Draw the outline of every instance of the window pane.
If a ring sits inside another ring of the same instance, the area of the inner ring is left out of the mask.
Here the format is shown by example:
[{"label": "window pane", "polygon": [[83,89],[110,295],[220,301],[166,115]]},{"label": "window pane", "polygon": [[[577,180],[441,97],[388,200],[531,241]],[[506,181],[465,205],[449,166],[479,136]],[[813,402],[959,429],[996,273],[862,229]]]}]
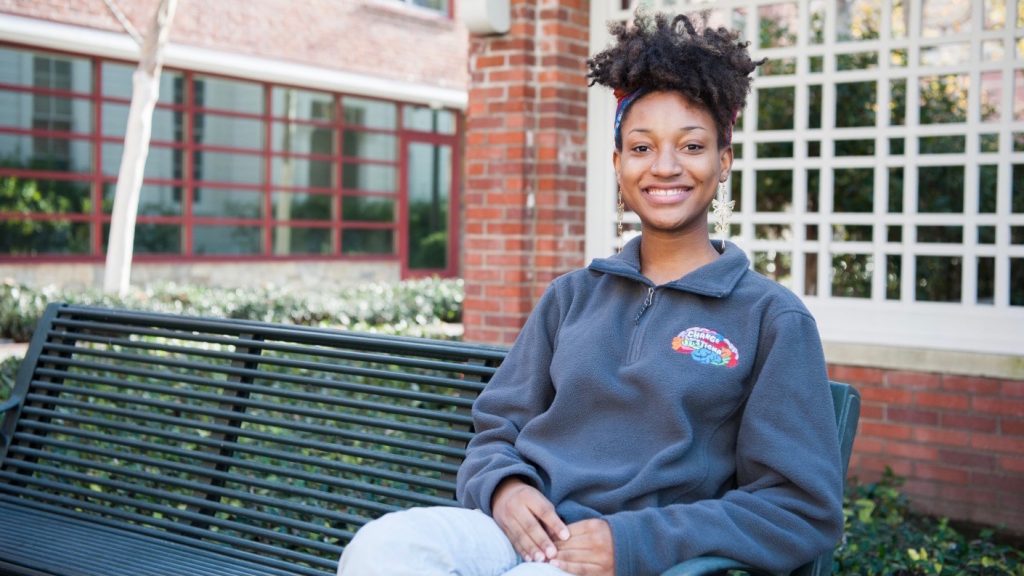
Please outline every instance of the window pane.
[{"label": "window pane", "polygon": [[835,254],[832,259],[832,296],[839,297],[870,298],[871,278],[873,267],[870,255],[862,254]]},{"label": "window pane", "polygon": [[261,218],[263,213],[263,195],[261,191],[255,190],[239,190],[208,188],[197,188],[193,195],[192,211],[194,216],[209,217],[238,218]]},{"label": "window pane", "polygon": [[906,103],[906,79],[890,80],[890,125],[897,126],[905,125]]},{"label": "window pane", "polygon": [[264,93],[262,85],[255,83],[212,77],[196,76],[194,83],[194,100],[197,107],[227,110],[241,113],[262,114],[264,110]]},{"label": "window pane", "polygon": [[873,227],[870,225],[852,225],[836,224],[832,226],[832,240],[839,242],[871,242],[873,238]]},{"label": "window pane", "polygon": [[919,152],[923,154],[938,154],[963,153],[966,149],[966,136],[931,136],[929,137],[921,137],[919,140]]},{"label": "window pane", "polygon": [[274,87],[272,93],[272,114],[276,117],[282,117],[292,119],[330,121],[334,119],[334,98],[332,94],[280,87]]},{"label": "window pane", "polygon": [[342,253],[350,255],[367,254],[394,254],[394,232],[390,230],[362,229],[347,229],[342,231]]},{"label": "window pane", "polygon": [[1010,305],[1015,306],[1024,306],[1024,258],[1010,258],[1010,276],[1009,280],[1010,298]]},{"label": "window pane", "polygon": [[198,144],[238,148],[263,149],[264,135],[263,123],[261,120],[208,114],[196,114],[193,127],[193,133],[194,141]]},{"label": "window pane", "polygon": [[984,0],[984,6],[982,12],[984,16],[984,28],[987,30],[999,30],[1004,28],[1007,20],[1007,0]]},{"label": "window pane", "polygon": [[798,9],[796,3],[781,3],[762,6],[758,8],[758,15],[760,24],[759,37],[759,47],[780,47],[795,46],[797,39],[798,27]]},{"label": "window pane", "polygon": [[757,170],[756,175],[756,210],[768,212],[786,212],[792,209],[792,172],[788,170]]},{"label": "window pane", "polygon": [[922,66],[929,67],[954,66],[967,63],[970,59],[970,43],[960,43],[958,44],[945,44],[937,46],[922,47],[920,53],[920,62]]},{"label": "window pane", "polygon": [[397,128],[397,112],[396,105],[388,102],[352,97],[345,97],[343,100],[344,120],[346,124],[352,124],[366,127],[393,130]]},{"label": "window pane", "polygon": [[[132,96],[132,76],[137,66],[105,61],[102,66],[102,78],[101,87],[104,96],[129,100]],[[182,73],[164,68],[161,72],[158,102],[165,104],[184,104],[185,100],[184,89],[184,79]]]},{"label": "window pane", "polygon": [[889,138],[889,153],[892,155],[903,155],[905,152],[905,142],[903,138]]},{"label": "window pane", "polygon": [[995,226],[982,225],[978,227],[977,234],[977,240],[978,244],[984,244],[991,245],[996,243],[996,230]]},{"label": "window pane", "polygon": [[[156,108],[153,112],[151,128],[152,130],[151,137],[153,141],[175,142],[179,143],[183,142],[184,128],[184,112],[163,108]],[[102,135],[123,138],[126,131],[129,109],[129,105],[123,104],[104,103],[102,107]]]},{"label": "window pane", "polygon": [[276,226],[273,230],[273,254],[278,255],[305,254],[331,254],[331,228],[315,228]]},{"label": "window pane", "polygon": [[243,226],[196,225],[193,229],[193,252],[197,255],[238,254],[257,254],[261,252],[262,238],[261,229],[257,227]]},{"label": "window pane", "polygon": [[759,75],[766,76],[791,75],[796,73],[797,61],[795,56],[790,58],[774,58],[769,60],[760,66],[759,71]]},{"label": "window pane", "polygon": [[92,93],[92,62],[87,59],[0,46],[0,83],[21,86],[43,88],[80,93]]},{"label": "window pane", "polygon": [[317,188],[332,189],[335,184],[336,164],[329,161],[290,157],[273,157],[272,164],[273,184],[281,186],[289,186],[305,188]]},{"label": "window pane", "polygon": [[742,212],[742,189],[743,175],[742,171],[733,171],[730,175],[730,199],[735,202],[734,208],[734,212]]},{"label": "window pane", "polygon": [[403,117],[403,125],[405,129],[443,134],[454,134],[456,129],[456,118],[453,111],[406,104],[404,108]]},{"label": "window pane", "polygon": [[901,296],[901,267],[902,259],[901,255],[890,254],[886,256],[886,299],[891,300],[899,300]]},{"label": "window pane", "polygon": [[825,6],[823,0],[810,0],[809,5],[810,25],[809,44],[822,44],[824,41],[825,17]]},{"label": "window pane", "polygon": [[893,38],[906,38],[909,27],[909,0],[892,0],[891,27]]},{"label": "window pane", "polygon": [[393,192],[398,188],[395,167],[370,164],[345,163],[343,167],[343,188],[351,190],[359,190],[381,192]]},{"label": "window pane", "polygon": [[875,142],[872,138],[871,140],[837,140],[834,144],[834,153],[836,157],[853,156],[873,156],[875,153]]},{"label": "window pane", "polygon": [[0,157],[4,166],[10,168],[64,172],[92,173],[92,144],[87,140],[8,134],[0,134]]},{"label": "window pane", "polygon": [[370,159],[388,161],[397,161],[397,139],[394,135],[349,130],[345,130],[344,135],[343,155],[347,157]]},{"label": "window pane", "polygon": [[814,213],[818,212],[819,208],[820,180],[820,169],[808,169],[806,181],[807,183],[806,197],[807,201],[806,211],[810,213]]},{"label": "window pane", "polygon": [[873,168],[850,168],[846,169],[836,168],[834,172],[833,206],[835,212],[871,212],[873,208],[874,172]]},{"label": "window pane", "polygon": [[769,251],[765,252],[754,252],[754,270],[779,283],[789,287],[792,280],[791,274],[792,264],[791,254],[788,252]]},{"label": "window pane", "polygon": [[917,226],[917,241],[921,243],[951,243],[960,244],[963,240],[963,226]]},{"label": "window pane", "polygon": [[793,129],[794,121],[795,87],[781,87],[779,88],[766,88],[758,90],[758,130],[784,130]]},{"label": "window pane", "polygon": [[408,237],[409,267],[415,269],[442,269],[448,266],[449,215],[449,199],[452,183],[452,151],[450,146],[441,146],[425,143],[411,143],[408,148],[409,197],[408,216],[409,233]]},{"label": "window pane", "polygon": [[0,253],[19,256],[42,254],[88,254],[90,250],[90,224],[82,222],[18,220],[14,221],[0,220]]},{"label": "window pane", "polygon": [[981,134],[979,142],[979,151],[983,153],[997,153],[999,150],[999,134]]},{"label": "window pane", "polygon": [[808,87],[809,104],[808,109],[808,127],[812,129],[822,128],[822,85],[812,85]]},{"label": "window pane", "polygon": [[979,257],[977,260],[977,266],[976,299],[978,304],[985,305],[990,305],[994,304],[995,283],[995,259],[991,257]]},{"label": "window pane", "polygon": [[961,279],[962,269],[960,257],[938,256],[916,256],[916,301],[946,302],[961,302]]},{"label": "window pane", "polygon": [[336,151],[335,146],[335,133],[333,129],[315,125],[279,122],[273,122],[272,127],[273,151],[317,155],[334,155]]},{"label": "window pane", "polygon": [[964,166],[923,166],[918,168],[919,185],[918,212],[935,213],[962,213],[964,205]]},{"label": "window pane", "polygon": [[838,41],[864,40],[877,39],[881,28],[880,19],[881,15],[880,4],[877,0],[836,0],[836,36]]},{"label": "window pane", "polygon": [[921,0],[922,13],[921,18],[921,33],[923,37],[944,37],[971,31],[971,8],[972,2],[953,2],[949,0]]},{"label": "window pane", "polygon": [[995,189],[999,174],[999,167],[991,164],[978,166],[978,212],[985,214],[995,214]]},{"label": "window pane", "polygon": [[[184,175],[184,151],[179,148],[172,148],[164,146],[151,146],[148,152],[144,174],[145,178],[153,179],[181,180]],[[123,145],[105,143],[102,147],[102,164],[103,174],[107,176],[118,177],[122,157]]]},{"label": "window pane", "polygon": [[904,180],[903,175],[903,168],[889,168],[888,209],[888,213],[901,213],[903,210],[903,184]]},{"label": "window pane", "polygon": [[204,180],[237,183],[258,184],[262,182],[262,176],[263,166],[262,157],[257,155],[235,154],[204,151],[196,151],[194,155],[194,179],[199,180]]},{"label": "window pane", "polygon": [[922,124],[953,123],[965,122],[967,118],[967,108],[969,80],[967,75],[946,75],[942,76],[921,77],[920,82],[920,119]]},{"label": "window pane", "polygon": [[980,117],[983,122],[998,122],[1001,118],[1002,82],[1002,73],[998,71],[981,72],[980,79]]},{"label": "window pane", "polygon": [[791,158],[793,155],[793,142],[770,142],[768,143],[757,143],[757,154],[758,158]]},{"label": "window pane", "polygon": [[297,192],[278,192],[273,194],[273,218],[278,221],[299,220],[310,220],[329,221],[333,219],[333,197],[325,194],[316,194]]},{"label": "window pane", "polygon": [[[142,216],[180,216],[182,212],[183,189],[179,186],[144,184],[140,191],[138,214]],[[116,190],[116,183],[110,182],[104,184],[103,211],[106,215],[112,213]]]},{"label": "window pane", "polygon": [[[161,224],[141,222],[136,224],[133,245],[133,252],[140,254],[179,254],[183,252],[182,234],[181,227],[176,224]],[[110,223],[104,223],[103,228],[102,248],[106,252],[109,241]]]},{"label": "window pane", "polygon": [[15,92],[0,90],[0,126],[46,131],[89,134],[93,130],[92,121],[93,115],[91,102],[85,99]]},{"label": "window pane", "polygon": [[1014,213],[1024,213],[1024,165],[1014,164],[1012,174],[1012,188],[1011,211]]},{"label": "window pane", "polygon": [[394,199],[370,196],[351,196],[342,198],[342,219],[348,221],[396,222]]},{"label": "window pane", "polygon": [[810,296],[816,296],[818,292],[817,287],[818,253],[805,253],[805,269],[804,294]]},{"label": "window pane", "polygon": [[873,80],[868,82],[836,83],[836,102],[835,115],[837,127],[875,126],[876,90],[876,84]]},{"label": "window pane", "polygon": [[837,71],[874,69],[878,67],[878,53],[873,51],[871,52],[862,52],[846,54],[839,54],[836,56],[837,62],[836,67]]},{"label": "window pane", "polygon": [[88,182],[19,177],[13,176],[0,176],[0,212],[9,212],[23,214],[86,214],[92,211],[91,187]]}]

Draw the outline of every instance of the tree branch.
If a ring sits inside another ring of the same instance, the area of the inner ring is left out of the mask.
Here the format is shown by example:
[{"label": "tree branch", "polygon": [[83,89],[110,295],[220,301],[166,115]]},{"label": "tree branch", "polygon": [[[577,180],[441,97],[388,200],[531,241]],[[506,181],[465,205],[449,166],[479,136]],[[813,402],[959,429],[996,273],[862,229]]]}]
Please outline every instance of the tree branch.
[{"label": "tree branch", "polygon": [[132,37],[139,46],[143,46],[143,37],[126,16],[119,8],[116,4],[114,0],[103,0],[105,4],[113,15],[119,22],[127,33]]}]

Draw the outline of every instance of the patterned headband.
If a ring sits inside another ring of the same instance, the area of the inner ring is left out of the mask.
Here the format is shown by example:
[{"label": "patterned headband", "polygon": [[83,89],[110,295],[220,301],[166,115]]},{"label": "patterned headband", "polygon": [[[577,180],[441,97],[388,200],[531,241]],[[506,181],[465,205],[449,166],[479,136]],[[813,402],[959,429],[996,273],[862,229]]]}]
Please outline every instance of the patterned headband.
[{"label": "patterned headband", "polygon": [[[621,132],[621,126],[622,120],[627,110],[636,100],[650,92],[648,88],[640,88],[632,92],[626,92],[622,89],[616,88],[613,93],[617,101],[616,109],[614,119],[614,140],[616,148],[621,149],[622,145]],[[726,127],[725,140],[727,145],[731,144],[733,134],[733,130],[739,113],[739,108],[733,111],[731,123]]]}]

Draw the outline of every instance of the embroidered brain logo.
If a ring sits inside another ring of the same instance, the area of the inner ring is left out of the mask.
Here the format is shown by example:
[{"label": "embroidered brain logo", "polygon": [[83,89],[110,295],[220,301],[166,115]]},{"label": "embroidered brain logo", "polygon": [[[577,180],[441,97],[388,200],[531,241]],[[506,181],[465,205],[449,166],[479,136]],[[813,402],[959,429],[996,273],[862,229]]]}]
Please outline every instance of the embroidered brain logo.
[{"label": "embroidered brain logo", "polygon": [[735,346],[728,340],[714,330],[698,327],[691,327],[679,333],[672,341],[672,348],[677,352],[690,355],[692,359],[702,364],[721,366],[732,368],[738,364],[739,355]]}]

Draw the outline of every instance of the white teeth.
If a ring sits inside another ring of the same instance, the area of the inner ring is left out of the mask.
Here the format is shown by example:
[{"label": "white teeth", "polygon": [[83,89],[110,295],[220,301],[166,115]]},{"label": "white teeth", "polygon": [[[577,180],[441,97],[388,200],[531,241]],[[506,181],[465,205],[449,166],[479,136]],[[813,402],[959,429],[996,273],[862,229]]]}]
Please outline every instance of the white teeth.
[{"label": "white teeth", "polygon": [[684,190],[681,188],[675,188],[673,189],[647,189],[646,192],[653,196],[669,196],[678,195],[684,193]]}]

